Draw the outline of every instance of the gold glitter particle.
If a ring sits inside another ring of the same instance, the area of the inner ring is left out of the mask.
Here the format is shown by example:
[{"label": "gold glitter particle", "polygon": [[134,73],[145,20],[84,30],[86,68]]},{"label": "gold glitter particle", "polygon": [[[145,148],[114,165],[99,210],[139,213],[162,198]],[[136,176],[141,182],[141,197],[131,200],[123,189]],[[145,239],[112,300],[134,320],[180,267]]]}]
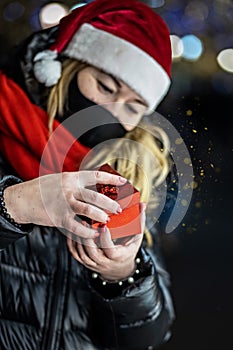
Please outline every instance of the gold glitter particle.
[{"label": "gold glitter particle", "polygon": [[204,170],[201,170],[200,172],[200,176],[204,176]]},{"label": "gold glitter particle", "polygon": [[185,227],[187,225],[184,223],[182,223],[182,226]]},{"label": "gold glitter particle", "polygon": [[183,143],[183,139],[182,138],[178,138],[174,141],[176,142],[174,143],[178,145]]},{"label": "gold glitter particle", "polygon": [[192,110],[187,110],[186,113],[187,116],[191,116],[193,114]]},{"label": "gold glitter particle", "polygon": [[191,159],[189,158],[184,158],[184,163],[186,164],[190,164],[191,163]]},{"label": "gold glitter particle", "polygon": [[187,206],[188,204],[187,200],[184,200],[184,198],[181,202],[181,203],[183,206]]},{"label": "gold glitter particle", "polygon": [[204,130],[208,130],[208,128],[206,127],[204,127]]},{"label": "gold glitter particle", "polygon": [[197,130],[193,129],[192,131],[193,133],[197,133]]},{"label": "gold glitter particle", "polygon": [[192,181],[190,184],[190,186],[192,189],[196,189],[198,187],[198,183],[196,181]]},{"label": "gold glitter particle", "polygon": [[195,207],[197,208],[201,208],[202,207],[202,203],[199,201],[195,203]]},{"label": "gold glitter particle", "polygon": [[214,164],[212,163],[210,163],[210,167],[214,168]]},{"label": "gold glitter particle", "polygon": [[194,232],[198,230],[194,227],[188,227],[187,226],[186,231],[188,234],[192,234]]}]

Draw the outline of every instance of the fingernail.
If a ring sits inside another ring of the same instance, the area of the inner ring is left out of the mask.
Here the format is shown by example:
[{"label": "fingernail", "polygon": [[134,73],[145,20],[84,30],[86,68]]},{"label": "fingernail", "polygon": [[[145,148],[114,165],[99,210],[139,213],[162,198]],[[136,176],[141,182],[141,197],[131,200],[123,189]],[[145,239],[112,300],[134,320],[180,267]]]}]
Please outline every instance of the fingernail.
[{"label": "fingernail", "polygon": [[142,208],[142,211],[145,211],[147,206],[147,203],[143,202],[141,204]]},{"label": "fingernail", "polygon": [[105,233],[106,232],[106,228],[107,228],[106,224],[99,224],[98,227],[101,233]]},{"label": "fingernail", "polygon": [[119,177],[120,182],[123,183],[127,182],[127,179],[123,178],[124,177]]},{"label": "fingernail", "polygon": [[123,208],[119,207],[118,206],[117,213],[122,213],[122,209]]}]

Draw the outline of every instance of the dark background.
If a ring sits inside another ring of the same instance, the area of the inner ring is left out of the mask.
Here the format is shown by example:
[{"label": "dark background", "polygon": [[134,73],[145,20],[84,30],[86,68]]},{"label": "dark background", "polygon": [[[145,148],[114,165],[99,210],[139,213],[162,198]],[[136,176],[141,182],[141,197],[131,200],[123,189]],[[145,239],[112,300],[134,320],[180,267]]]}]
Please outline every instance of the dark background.
[{"label": "dark background", "polygon": [[[173,85],[167,96],[158,109],[176,128],[184,139],[192,160],[196,184],[191,203],[185,216],[179,226],[171,233],[163,236],[163,246],[165,257],[172,282],[172,292],[175,303],[176,319],[173,328],[173,335],[169,342],[161,348],[165,350],[233,350],[233,234],[232,223],[233,141],[233,74],[222,71],[217,64],[215,58],[220,49],[233,48],[233,5],[231,0],[183,1],[153,1],[155,9],[167,22],[172,34],[180,35],[195,34],[204,42],[204,52],[196,63],[182,59],[173,62]],[[0,9],[0,62],[3,62],[10,47],[35,30],[40,29],[38,14],[41,7],[47,1],[17,1],[1,0]],[[10,3],[18,3],[23,6],[23,13],[14,20],[4,18],[4,11]],[[187,8],[201,9],[203,4],[208,13],[200,26],[200,19],[194,10],[193,16],[187,16]],[[74,5],[75,1],[62,1],[68,6]]]}]

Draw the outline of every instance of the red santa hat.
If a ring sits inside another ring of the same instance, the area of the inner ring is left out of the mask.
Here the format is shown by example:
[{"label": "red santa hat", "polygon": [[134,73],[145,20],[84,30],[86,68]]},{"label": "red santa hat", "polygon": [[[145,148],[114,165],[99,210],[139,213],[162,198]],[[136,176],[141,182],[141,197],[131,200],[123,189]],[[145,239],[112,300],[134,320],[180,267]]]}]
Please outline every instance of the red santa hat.
[{"label": "red santa hat", "polygon": [[153,112],[167,93],[171,82],[171,47],[169,30],[164,20],[147,5],[135,0],[97,0],[74,10],[60,21],[57,38],[52,46],[47,50],[37,53],[34,59],[34,72],[37,80],[49,87],[56,84],[60,78],[62,73],[61,63],[59,60],[59,56],[72,58],[86,62],[120,79],[142,97],[148,105],[147,113]]}]

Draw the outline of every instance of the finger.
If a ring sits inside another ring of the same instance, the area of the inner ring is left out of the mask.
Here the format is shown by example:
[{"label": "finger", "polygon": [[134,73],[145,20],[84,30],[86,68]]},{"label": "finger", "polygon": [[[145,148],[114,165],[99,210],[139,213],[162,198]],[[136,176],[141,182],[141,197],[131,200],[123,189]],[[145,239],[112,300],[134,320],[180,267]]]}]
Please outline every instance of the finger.
[{"label": "finger", "polygon": [[140,202],[139,206],[140,204],[140,212],[145,212],[146,211],[147,203],[145,202]]},{"label": "finger", "polygon": [[93,190],[81,188],[74,192],[73,195],[76,200],[80,200],[86,203],[90,203],[100,208],[102,208],[106,210],[116,214],[121,212],[122,211],[119,204],[117,202],[105,195]]},{"label": "finger", "polygon": [[135,234],[137,235],[133,235],[129,238],[128,236],[126,240],[124,240],[118,244],[124,246],[128,246],[132,244],[137,244],[139,240],[140,241],[141,241],[143,237],[143,234]]},{"label": "finger", "polygon": [[67,238],[67,245],[71,254],[75,259],[81,263],[82,263],[82,262],[77,252],[77,249],[75,247],[76,243],[69,238]]},{"label": "finger", "polygon": [[111,235],[109,230],[106,226],[102,228],[99,238],[100,242],[100,245],[105,255],[110,259],[116,259],[118,258],[117,251],[118,250],[117,246],[115,246],[111,238]]},{"label": "finger", "polygon": [[146,203],[144,202],[140,202],[140,214],[141,228],[141,232],[143,233],[145,228],[146,216]]},{"label": "finger", "polygon": [[80,257],[83,264],[88,267],[92,267],[92,268],[97,266],[97,263],[90,258],[87,254],[83,246],[83,244],[77,243],[76,245],[78,253]]},{"label": "finger", "polygon": [[70,206],[72,210],[75,214],[84,216],[96,221],[105,223],[109,221],[109,217],[108,214],[101,209],[93,205],[86,203],[74,200],[71,204],[70,202]]},{"label": "finger", "polygon": [[104,255],[103,250],[99,248],[93,240],[87,239],[83,240],[83,248],[88,256],[89,256],[91,260],[92,260],[99,266],[104,266],[106,263],[106,259]]},{"label": "finger", "polygon": [[81,172],[77,172],[77,177],[78,181],[81,186],[86,187],[84,186],[94,185],[98,183],[103,184],[110,184],[118,186],[120,186],[126,183],[127,181],[128,180],[118,175],[111,174],[103,171],[79,171]]},{"label": "finger", "polygon": [[[82,247],[85,251],[88,256],[95,262],[99,265],[101,265],[105,263],[105,261],[103,261],[104,254],[102,249],[99,249],[99,248],[96,243],[96,240],[100,240],[97,237],[95,240],[91,239],[82,239]],[[98,230],[99,234],[101,232],[101,228],[99,228]],[[86,225],[88,224],[84,222],[83,224]]]},{"label": "finger", "polygon": [[63,222],[63,227],[68,231],[72,233],[72,239],[75,241],[77,241],[81,238],[79,237],[85,238],[89,238],[94,239],[98,237],[99,237],[99,232],[98,232],[91,228],[87,226],[85,226],[81,223],[76,220],[72,217],[67,219]]},{"label": "finger", "polygon": [[[94,261],[98,264],[100,264],[102,263],[102,259],[101,261],[100,257],[103,257],[103,252],[102,250],[98,248],[97,243],[96,245],[95,240],[91,239],[81,239],[82,243],[82,246],[88,256]],[[88,224],[84,222],[85,223],[83,223],[86,227]]]}]

